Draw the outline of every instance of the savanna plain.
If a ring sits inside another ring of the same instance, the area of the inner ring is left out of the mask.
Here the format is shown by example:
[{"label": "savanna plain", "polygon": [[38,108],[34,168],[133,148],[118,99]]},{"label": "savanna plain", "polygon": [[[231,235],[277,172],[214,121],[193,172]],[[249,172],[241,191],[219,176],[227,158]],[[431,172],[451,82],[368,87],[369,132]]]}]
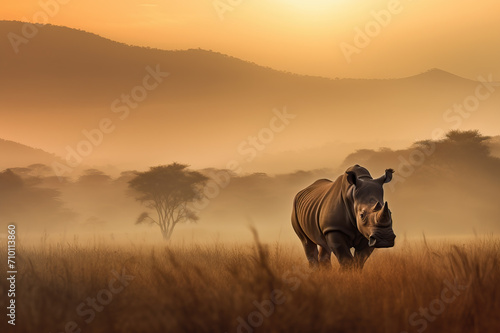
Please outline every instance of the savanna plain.
[{"label": "savanna plain", "polygon": [[[393,249],[376,249],[362,271],[341,271],[334,257],[331,269],[310,269],[299,242],[260,242],[257,234],[254,242],[233,243],[214,240],[203,243],[152,243],[146,239],[137,238],[121,241],[105,236],[97,236],[88,240],[46,237],[29,243],[19,239],[17,250],[18,275],[16,332],[312,332],[498,332],[500,328],[500,239],[494,235],[455,239],[407,239],[402,235]],[[9,287],[8,280],[3,279],[0,285],[3,295]],[[4,258],[6,246],[1,246],[0,254]]]}]

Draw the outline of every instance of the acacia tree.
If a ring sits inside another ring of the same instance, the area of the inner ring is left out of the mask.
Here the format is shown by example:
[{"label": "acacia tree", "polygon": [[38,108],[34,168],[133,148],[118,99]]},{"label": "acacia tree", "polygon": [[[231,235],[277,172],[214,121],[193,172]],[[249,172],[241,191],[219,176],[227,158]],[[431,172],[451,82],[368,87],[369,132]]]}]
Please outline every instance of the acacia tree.
[{"label": "acacia tree", "polygon": [[146,223],[155,224],[160,227],[162,235],[165,240],[169,240],[176,225],[179,223],[187,221],[195,221],[199,218],[194,212],[188,208],[188,203],[201,199],[201,191],[208,178],[199,172],[188,170],[188,166],[183,164],[173,163],[174,164],[151,167],[149,171],[141,172],[137,172],[135,178],[129,181],[129,187],[135,191],[137,200],[156,212],[157,219],[150,216],[148,212],[142,213],[137,219],[136,224]]}]

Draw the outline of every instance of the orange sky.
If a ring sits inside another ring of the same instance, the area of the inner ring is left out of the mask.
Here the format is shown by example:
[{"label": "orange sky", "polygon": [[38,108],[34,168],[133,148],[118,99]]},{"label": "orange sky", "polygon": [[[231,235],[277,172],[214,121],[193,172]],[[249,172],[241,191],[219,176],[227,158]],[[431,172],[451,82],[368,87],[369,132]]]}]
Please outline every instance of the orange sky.
[{"label": "orange sky", "polygon": [[[106,0],[59,0],[58,9],[54,10],[55,0],[19,0],[3,3],[0,19],[33,21],[44,10],[39,3],[46,3],[50,15],[49,22],[93,32],[112,39],[132,44],[171,49],[201,48],[214,50],[278,69],[300,73],[330,77],[399,77],[411,75],[435,67],[474,79],[481,74],[493,73],[496,78],[500,77],[500,41],[498,37],[498,17],[500,2],[496,0],[473,1],[431,0],[355,0],[231,0]],[[341,50],[342,42],[355,47],[356,26],[362,30],[368,25],[375,29],[367,46],[358,47],[356,53],[352,53],[349,63]],[[382,26],[374,21],[373,12],[386,11],[392,7],[388,25]],[[219,15],[213,6],[219,4],[237,3]]]}]

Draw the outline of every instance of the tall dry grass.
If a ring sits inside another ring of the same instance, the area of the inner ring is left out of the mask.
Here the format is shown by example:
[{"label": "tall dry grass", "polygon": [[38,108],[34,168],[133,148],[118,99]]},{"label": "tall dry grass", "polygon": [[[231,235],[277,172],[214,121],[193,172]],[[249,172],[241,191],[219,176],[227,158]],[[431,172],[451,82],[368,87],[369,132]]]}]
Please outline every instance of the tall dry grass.
[{"label": "tall dry grass", "polygon": [[[15,328],[8,326],[6,332],[65,332],[65,325],[73,321],[79,326],[68,330],[87,332],[361,332],[500,332],[500,239],[491,237],[477,238],[458,241],[401,241],[396,248],[376,250],[362,271],[340,272],[335,261],[331,270],[310,271],[300,246],[285,244],[247,244],[233,245],[224,243],[180,245],[149,244],[142,242],[114,245],[106,241],[84,244],[80,242],[42,242],[37,245],[20,244],[18,248],[17,317]],[[108,289],[114,271],[120,271],[134,277],[122,291],[112,295],[112,301],[101,309],[89,323],[84,322],[91,316],[79,316],[75,309],[89,297],[95,298],[101,290]],[[4,295],[8,286],[4,278],[0,286]],[[5,246],[1,247],[1,256],[5,259]],[[6,304],[3,296],[1,308],[5,309]],[[450,285],[460,288],[453,291]]]}]

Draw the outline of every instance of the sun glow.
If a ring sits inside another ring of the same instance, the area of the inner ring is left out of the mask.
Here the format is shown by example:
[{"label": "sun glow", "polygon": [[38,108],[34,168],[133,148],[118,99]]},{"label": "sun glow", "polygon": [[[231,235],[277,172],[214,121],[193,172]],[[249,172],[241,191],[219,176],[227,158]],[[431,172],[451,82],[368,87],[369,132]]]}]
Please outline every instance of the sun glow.
[{"label": "sun glow", "polygon": [[348,0],[314,0],[310,1],[304,0],[279,0],[279,2],[285,5],[288,5],[295,8],[300,10],[320,12],[331,9],[340,5],[344,3],[348,3]]}]

